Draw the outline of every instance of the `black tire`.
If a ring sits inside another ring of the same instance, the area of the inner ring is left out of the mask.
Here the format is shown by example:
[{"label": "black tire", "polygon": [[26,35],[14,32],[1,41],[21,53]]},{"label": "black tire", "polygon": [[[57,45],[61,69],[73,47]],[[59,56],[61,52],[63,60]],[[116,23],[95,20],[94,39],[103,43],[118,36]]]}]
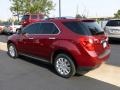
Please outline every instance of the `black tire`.
[{"label": "black tire", "polygon": [[[9,43],[11,44],[8,44],[8,55],[13,58],[14,58],[14,59],[18,57],[18,53],[14,44],[13,43]],[[14,49],[13,50],[13,51],[10,50]],[[12,55],[12,53],[13,53],[13,54]]]},{"label": "black tire", "polygon": [[[58,54],[56,57],[54,61],[54,66],[57,73],[62,77],[64,77],[64,78],[69,78],[75,75],[76,71],[75,65],[73,61],[67,54]],[[64,62],[62,63],[62,61]],[[63,64],[63,63],[65,63]],[[59,63],[59,64],[58,64]],[[61,69],[61,70],[60,70]]]}]

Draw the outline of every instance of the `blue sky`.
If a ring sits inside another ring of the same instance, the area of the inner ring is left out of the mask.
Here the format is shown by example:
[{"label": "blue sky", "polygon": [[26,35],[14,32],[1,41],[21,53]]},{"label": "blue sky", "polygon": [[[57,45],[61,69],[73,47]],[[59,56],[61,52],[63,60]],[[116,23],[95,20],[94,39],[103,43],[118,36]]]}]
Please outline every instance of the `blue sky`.
[{"label": "blue sky", "polygon": [[[90,17],[102,17],[113,16],[114,13],[117,12],[118,9],[120,9],[120,0],[61,0],[62,8],[62,16],[75,16],[77,11],[77,6],[78,8],[79,15],[80,14],[84,14]],[[12,15],[12,14],[9,9],[11,4],[10,4],[9,0],[0,0],[0,19],[7,19],[11,17]],[[59,0],[53,0],[56,5],[55,10],[52,11],[50,15],[51,16],[58,16],[58,4]]]}]

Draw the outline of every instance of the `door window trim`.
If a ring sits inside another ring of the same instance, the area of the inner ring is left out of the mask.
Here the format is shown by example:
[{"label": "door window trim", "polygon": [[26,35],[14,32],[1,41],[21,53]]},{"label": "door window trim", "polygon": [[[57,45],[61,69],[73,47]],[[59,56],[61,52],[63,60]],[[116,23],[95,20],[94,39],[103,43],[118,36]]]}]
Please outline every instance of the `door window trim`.
[{"label": "door window trim", "polygon": [[[34,24],[41,23],[39,24],[44,23],[50,23],[55,24],[53,25],[57,28],[58,32],[57,34],[31,34],[34,35],[58,35],[62,32],[61,31],[58,27],[54,22],[36,22],[28,25],[24,28],[23,29],[23,30]],[[31,35],[30,33],[29,35]]]}]

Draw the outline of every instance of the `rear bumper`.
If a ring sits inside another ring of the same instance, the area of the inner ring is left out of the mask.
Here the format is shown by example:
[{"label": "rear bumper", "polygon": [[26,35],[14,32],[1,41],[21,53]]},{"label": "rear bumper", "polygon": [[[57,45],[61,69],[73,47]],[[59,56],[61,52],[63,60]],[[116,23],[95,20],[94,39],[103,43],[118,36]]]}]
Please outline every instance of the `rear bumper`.
[{"label": "rear bumper", "polygon": [[110,38],[113,38],[120,39],[120,35],[116,35],[112,34],[114,35],[111,34],[107,36]]},{"label": "rear bumper", "polygon": [[110,55],[111,51],[111,49],[107,49],[105,52],[98,56],[99,59],[103,59],[107,56]]},{"label": "rear bumper", "polygon": [[99,67],[101,65],[99,64],[95,66],[93,66],[89,67],[91,66],[88,66],[84,67],[86,66],[79,67],[77,68],[77,72],[84,72],[82,71],[87,72],[89,72],[87,71],[93,70]]},{"label": "rear bumper", "polygon": [[75,59],[77,60],[77,65],[78,71],[84,71],[82,70],[87,71],[94,69],[98,67],[107,60],[108,60],[111,52],[111,49],[109,48],[107,49],[105,49],[107,50],[103,53],[99,55],[97,55],[94,51],[92,54],[88,54],[88,52],[85,56],[85,52],[83,55],[82,53],[82,57],[80,54],[79,58]]}]

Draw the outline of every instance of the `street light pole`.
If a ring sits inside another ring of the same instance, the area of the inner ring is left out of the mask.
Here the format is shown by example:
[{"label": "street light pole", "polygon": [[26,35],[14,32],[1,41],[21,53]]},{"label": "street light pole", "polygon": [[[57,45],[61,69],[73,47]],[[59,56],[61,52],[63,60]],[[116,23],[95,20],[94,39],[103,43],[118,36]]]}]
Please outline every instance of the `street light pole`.
[{"label": "street light pole", "polygon": [[59,17],[61,17],[61,0],[59,0]]}]

